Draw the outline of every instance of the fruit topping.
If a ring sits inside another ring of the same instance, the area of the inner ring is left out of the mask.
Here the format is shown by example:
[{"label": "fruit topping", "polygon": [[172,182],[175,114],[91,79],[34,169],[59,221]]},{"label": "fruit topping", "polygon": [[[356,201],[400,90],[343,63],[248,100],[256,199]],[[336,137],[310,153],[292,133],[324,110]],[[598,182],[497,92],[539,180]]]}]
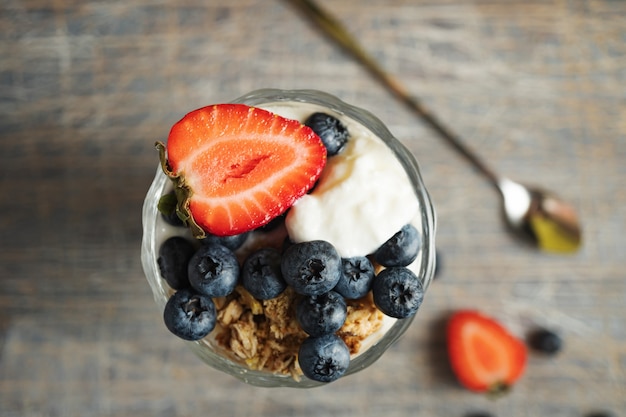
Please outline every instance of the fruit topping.
[{"label": "fruit topping", "polygon": [[492,318],[473,310],[461,310],[452,315],[447,326],[447,342],[449,359],[452,369],[460,382],[465,387],[473,391],[494,394],[506,392],[522,375],[525,367],[527,354],[525,344],[515,337],[499,323]]},{"label": "fruit topping", "polygon": [[281,255],[279,251],[270,247],[260,249],[248,256],[243,263],[241,270],[241,282],[245,289],[254,297],[260,300],[265,300],[275,298],[285,290],[287,286],[282,276],[280,264],[281,264]]},{"label": "fruit topping", "polygon": [[171,296],[166,304],[163,317],[167,328],[174,334],[183,339],[188,340],[198,340],[209,334],[215,326],[216,320],[216,310],[213,300],[208,296],[196,293],[191,289],[181,289]]},{"label": "fruit topping", "polygon": [[317,240],[315,241],[303,242],[291,245],[284,251],[281,263],[281,268],[283,276],[286,282],[293,287],[295,292],[304,295],[319,295],[327,292],[334,288],[341,276],[341,258],[334,247],[326,241]]},{"label": "fruit topping", "polygon": [[234,289],[238,281],[240,269],[238,261],[234,253],[224,246],[215,244],[208,244],[200,247],[191,258],[188,265],[188,274],[190,285],[198,292],[213,297],[220,297],[229,295]]},{"label": "fruit topping", "polygon": [[195,237],[202,238],[207,232],[219,236],[235,235],[263,226],[284,212],[313,186],[319,177],[326,162],[326,150],[318,135],[298,121],[284,118],[268,111],[239,104],[221,104],[201,108],[189,113],[173,126],[168,137],[167,146],[157,141],[163,170],[175,182],[178,205],[177,211],[190,227]]},{"label": "fruit topping", "polygon": [[296,307],[296,317],[302,329],[311,336],[320,336],[338,331],[344,324],[347,314],[347,305],[345,299],[338,293],[334,291],[330,291],[324,294],[302,297]]},{"label": "fruit topping", "polygon": [[420,247],[419,233],[412,224],[407,224],[402,227],[400,231],[395,234],[375,251],[374,256],[375,260],[380,264],[387,267],[400,266],[407,266],[413,262],[417,257]]},{"label": "fruit topping", "polygon": [[320,137],[326,148],[328,157],[338,154],[343,149],[349,138],[349,134],[347,128],[336,118],[328,114],[320,112],[317,112],[308,117],[304,124],[309,127]]},{"label": "fruit topping", "polygon": [[550,330],[546,329],[537,329],[530,334],[528,338],[528,343],[531,348],[537,351],[542,352],[548,354],[555,354],[559,352],[562,348],[563,343],[561,337],[556,333]]},{"label": "fruit topping", "polygon": [[350,356],[349,349],[341,338],[334,334],[327,334],[319,337],[310,337],[304,340],[300,347],[298,357],[298,361],[304,375],[310,379],[322,382],[331,382],[342,376],[348,368],[350,361]]},{"label": "fruit topping", "polygon": [[[273,242],[274,246],[262,246],[250,252],[248,247],[236,253],[215,241],[227,242],[235,239],[210,236],[199,244],[179,236],[167,239],[159,249],[160,256],[158,262],[162,277],[172,289],[178,290],[169,299],[164,315],[165,323],[172,333],[186,340],[197,340],[207,335],[220,319],[219,326],[241,325],[251,332],[256,332],[250,326],[252,322],[274,328],[266,320],[274,320],[283,325],[290,336],[294,358],[300,346],[305,354],[298,363],[299,367],[310,366],[303,374],[315,380],[328,382],[342,375],[349,364],[349,354],[358,352],[361,337],[369,336],[379,328],[382,313],[398,318],[405,318],[416,312],[423,298],[422,282],[409,269],[402,267],[383,268],[376,276],[376,268],[367,257],[341,258],[334,247],[326,241],[316,241],[286,244],[282,251],[277,249],[274,241],[259,241],[264,243]],[[231,347],[233,333],[226,331],[231,336],[215,335],[218,341]],[[253,246],[260,244],[254,239],[268,235],[259,229],[252,237]],[[378,319],[368,324],[373,310]],[[225,300],[207,302],[216,297],[229,297]],[[283,310],[288,319],[277,319]],[[243,305],[249,306],[249,314],[243,311]],[[301,344],[308,334],[309,339],[306,345]],[[344,349],[348,349],[348,357],[344,357]],[[241,337],[253,337],[237,333]]]},{"label": "fruit topping", "polygon": [[423,301],[424,291],[421,280],[410,270],[404,267],[393,267],[382,270],[373,281],[372,289],[374,301],[377,307],[386,315],[400,319],[409,317],[415,314]]},{"label": "fruit topping", "polygon": [[191,242],[182,237],[176,236],[168,239],[159,247],[159,256],[157,261],[161,275],[172,289],[179,289],[189,287],[189,283],[187,270],[188,264],[194,253],[195,249]]},{"label": "fruit topping", "polygon": [[342,258],[342,273],[337,285],[333,289],[348,299],[357,299],[363,297],[370,291],[373,280],[375,276],[375,271],[373,265],[367,257],[361,256]]},{"label": "fruit topping", "polygon": [[206,234],[206,236],[199,241],[204,244],[219,244],[226,247],[231,250],[234,251],[241,247],[246,240],[248,236],[248,231],[243,233],[234,235],[226,236],[218,236],[211,234]]}]

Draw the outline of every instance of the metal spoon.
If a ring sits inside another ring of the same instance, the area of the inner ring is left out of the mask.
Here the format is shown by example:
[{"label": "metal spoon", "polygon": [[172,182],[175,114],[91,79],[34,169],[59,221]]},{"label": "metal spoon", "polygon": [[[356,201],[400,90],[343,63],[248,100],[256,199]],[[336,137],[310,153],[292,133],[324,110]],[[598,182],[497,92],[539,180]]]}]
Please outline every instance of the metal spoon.
[{"label": "metal spoon", "polygon": [[499,191],[502,197],[504,216],[512,231],[538,248],[545,251],[566,253],[578,250],[582,242],[580,226],[574,208],[551,193],[540,189],[527,187],[497,174],[486,165],[479,157],[463,144],[461,138],[440,121],[414,96],[396,79],[386,72],[382,67],[348,32],[338,20],[310,0],[288,0],[299,8],[331,38],[348,52],[360,63],[386,88],[425,122],[482,173]]}]

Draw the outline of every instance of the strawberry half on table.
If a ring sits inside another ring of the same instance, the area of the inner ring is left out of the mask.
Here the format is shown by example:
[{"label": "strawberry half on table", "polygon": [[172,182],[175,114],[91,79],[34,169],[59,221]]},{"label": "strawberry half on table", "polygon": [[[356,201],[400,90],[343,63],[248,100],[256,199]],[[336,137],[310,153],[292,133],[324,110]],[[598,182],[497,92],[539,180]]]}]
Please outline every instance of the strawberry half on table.
[{"label": "strawberry half on table", "polygon": [[463,386],[473,391],[494,394],[501,394],[507,391],[521,376],[525,368],[527,353],[525,344],[492,318],[474,310],[463,310],[454,313],[448,321],[447,330],[447,342],[449,358],[452,369]]},{"label": "strawberry half on table", "polygon": [[172,127],[166,145],[157,141],[163,171],[174,181],[177,200],[177,213],[188,225],[195,237],[202,238],[207,233],[219,236],[230,236],[250,231],[266,224],[287,210],[299,198],[311,189],[321,174],[326,162],[326,150],[319,136],[297,120],[287,119],[265,110],[241,104],[219,104],[201,108],[189,113]]}]

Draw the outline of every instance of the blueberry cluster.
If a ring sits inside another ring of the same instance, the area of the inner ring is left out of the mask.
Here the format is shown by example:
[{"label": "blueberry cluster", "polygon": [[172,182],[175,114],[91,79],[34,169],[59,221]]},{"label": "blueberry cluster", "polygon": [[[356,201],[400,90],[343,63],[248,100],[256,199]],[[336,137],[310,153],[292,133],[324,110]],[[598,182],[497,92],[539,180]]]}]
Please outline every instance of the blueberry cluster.
[{"label": "blueberry cluster", "polygon": [[[298,356],[299,364],[305,376],[316,381],[330,382],[344,374],[350,363],[349,349],[342,339],[336,334],[344,324],[347,314],[347,300],[360,299],[371,291],[376,306],[386,315],[397,318],[405,318],[414,315],[423,300],[422,281],[407,267],[416,257],[419,250],[419,238],[414,226],[407,225],[369,257],[342,258],[331,244],[322,240],[290,244],[282,251],[272,247],[263,247],[253,252],[239,263],[235,252],[245,240],[241,237],[219,238],[212,236],[195,245],[188,239],[178,236],[167,239],[159,249],[158,263],[161,275],[171,288],[177,290],[169,299],[164,310],[164,322],[171,332],[186,340],[198,340],[209,334],[216,325],[216,309],[212,298],[230,295],[240,284],[256,299],[265,300],[277,297],[289,286],[298,294],[295,311],[296,318],[300,326],[309,336],[301,345]],[[375,265],[384,267],[377,275]]]},{"label": "blueberry cluster", "polygon": [[[277,226],[273,223],[258,230],[235,236],[225,237],[208,236],[199,243],[180,237],[169,238],[160,246],[158,261],[161,276],[175,292],[167,302],[163,316],[167,328],[176,335],[186,340],[198,340],[209,334],[216,325],[217,315],[213,298],[227,296],[240,284],[256,299],[263,300],[274,299],[290,285],[297,295],[295,315],[300,327],[309,335],[301,344],[298,354],[298,362],[305,376],[316,381],[327,382],[334,381],[345,373],[350,363],[349,348],[337,333],[347,318],[347,300],[359,299],[371,293],[375,304],[385,315],[402,319],[414,315],[423,300],[422,282],[407,266],[417,258],[420,248],[419,232],[410,224],[406,225],[372,254],[343,259],[331,243],[322,240],[287,244],[280,250],[273,247],[263,247],[251,253],[240,263],[235,253],[245,242],[250,233],[265,233]],[[314,113],[305,123],[321,137],[330,157],[342,150],[349,136],[346,129],[337,119],[322,113]],[[180,225],[173,214],[172,194],[168,194],[162,198],[159,209],[168,215],[163,218],[172,225]],[[279,217],[275,222],[280,223],[285,217]]]}]

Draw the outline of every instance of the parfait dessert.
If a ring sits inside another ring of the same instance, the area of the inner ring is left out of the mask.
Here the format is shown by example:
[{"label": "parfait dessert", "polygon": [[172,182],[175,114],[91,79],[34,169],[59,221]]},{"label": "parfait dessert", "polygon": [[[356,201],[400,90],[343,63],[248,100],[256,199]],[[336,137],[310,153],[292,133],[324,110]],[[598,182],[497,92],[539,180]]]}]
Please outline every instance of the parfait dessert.
[{"label": "parfait dessert", "polygon": [[372,364],[407,328],[419,308],[434,271],[435,214],[413,158],[374,116],[323,93],[312,91],[259,90],[231,103],[207,106],[191,112],[173,126],[166,141],[157,143],[161,164],[145,202],[142,262],[157,302],[161,306],[165,325],[173,334],[189,342],[196,353],[209,364],[253,384],[267,386],[312,386],[327,383]]}]

